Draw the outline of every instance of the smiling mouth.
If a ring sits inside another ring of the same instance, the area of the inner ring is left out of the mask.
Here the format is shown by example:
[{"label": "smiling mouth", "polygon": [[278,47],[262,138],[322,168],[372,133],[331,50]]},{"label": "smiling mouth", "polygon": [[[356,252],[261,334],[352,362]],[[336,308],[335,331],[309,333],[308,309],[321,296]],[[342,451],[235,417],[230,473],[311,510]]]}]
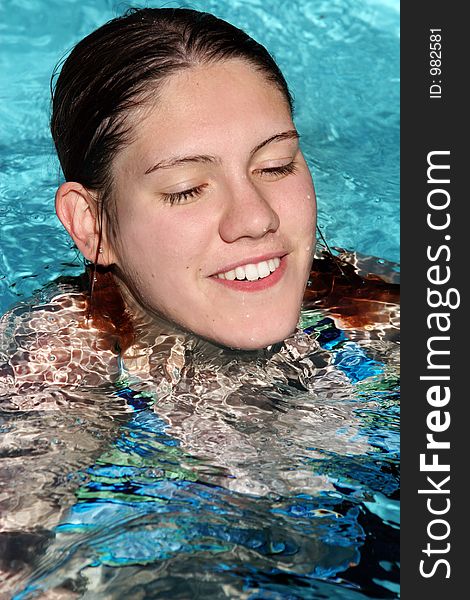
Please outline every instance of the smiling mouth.
[{"label": "smiling mouth", "polygon": [[256,281],[268,277],[280,267],[281,261],[279,257],[276,257],[265,261],[261,261],[257,263],[252,263],[237,267],[226,272],[216,274],[215,278],[231,281],[237,280],[240,281]]}]

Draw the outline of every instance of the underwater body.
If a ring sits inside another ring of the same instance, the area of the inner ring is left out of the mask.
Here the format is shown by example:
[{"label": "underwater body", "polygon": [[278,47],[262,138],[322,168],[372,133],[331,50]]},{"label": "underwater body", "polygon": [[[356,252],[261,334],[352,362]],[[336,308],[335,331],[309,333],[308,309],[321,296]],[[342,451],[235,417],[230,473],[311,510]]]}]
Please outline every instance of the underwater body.
[{"label": "underwater body", "polygon": [[[332,273],[325,260],[318,260],[307,289],[300,329],[284,343],[253,353],[225,349],[182,332],[165,333],[127,355],[106,349],[110,340],[96,334],[90,346],[79,282],[63,281],[32,307],[23,303],[3,318],[1,331],[3,432],[1,474],[4,485],[1,523],[5,561],[3,578],[17,598],[34,598],[47,591],[73,598],[167,597],[192,598],[204,593],[213,598],[312,598],[321,593],[330,598],[398,597],[398,536],[398,292],[396,267],[387,264],[389,275],[360,276],[372,261],[351,265],[348,272]],[[49,357],[49,369],[36,369],[41,351]],[[75,342],[68,348],[64,341],[69,335]]]}]

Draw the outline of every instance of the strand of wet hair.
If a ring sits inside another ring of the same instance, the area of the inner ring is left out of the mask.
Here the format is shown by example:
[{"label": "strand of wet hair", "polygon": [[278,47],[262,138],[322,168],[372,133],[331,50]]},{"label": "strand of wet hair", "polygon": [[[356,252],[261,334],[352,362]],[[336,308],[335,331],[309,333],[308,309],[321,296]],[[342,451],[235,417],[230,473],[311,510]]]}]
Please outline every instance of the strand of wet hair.
[{"label": "strand of wet hair", "polygon": [[335,265],[339,270],[342,276],[347,277],[345,278],[350,279],[347,273],[345,273],[341,265],[341,259],[334,255],[327,242],[320,228],[317,223],[316,228],[318,233],[331,259]]},{"label": "strand of wet hair", "polygon": [[98,242],[96,248],[95,258],[92,269],[91,274],[91,280],[89,296],[89,306],[88,311],[87,320],[91,318],[92,311],[93,307],[93,295],[97,278],[96,276],[99,257],[100,253],[103,234],[103,224],[104,208],[104,204],[103,200],[101,200],[99,212],[99,223]]}]

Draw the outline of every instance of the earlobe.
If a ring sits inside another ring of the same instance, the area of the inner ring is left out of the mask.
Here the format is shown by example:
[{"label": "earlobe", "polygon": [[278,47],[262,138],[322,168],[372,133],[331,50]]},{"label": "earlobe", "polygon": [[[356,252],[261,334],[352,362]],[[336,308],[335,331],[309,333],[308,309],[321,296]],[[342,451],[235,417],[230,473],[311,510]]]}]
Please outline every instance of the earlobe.
[{"label": "earlobe", "polygon": [[105,264],[104,253],[99,251],[99,246],[103,246],[104,240],[100,240],[100,226],[98,218],[97,203],[95,198],[89,190],[79,183],[75,182],[64,182],[56,192],[55,203],[56,212],[59,219],[72,238],[79,250],[87,260],[94,262],[98,258],[98,263]]}]

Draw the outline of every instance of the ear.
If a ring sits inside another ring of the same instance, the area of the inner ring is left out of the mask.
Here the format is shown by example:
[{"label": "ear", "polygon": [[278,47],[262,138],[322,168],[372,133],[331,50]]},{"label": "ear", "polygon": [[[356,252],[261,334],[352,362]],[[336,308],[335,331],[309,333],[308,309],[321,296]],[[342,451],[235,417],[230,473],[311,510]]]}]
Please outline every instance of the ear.
[{"label": "ear", "polygon": [[[99,238],[99,231],[98,208],[96,199],[90,191],[82,185],[76,182],[64,182],[57,191],[55,198],[55,206],[57,215],[63,225],[84,257],[94,263],[98,255],[98,264],[109,265],[112,261],[111,253],[107,247],[104,229],[101,242]],[[98,252],[99,243],[104,252]]]}]

